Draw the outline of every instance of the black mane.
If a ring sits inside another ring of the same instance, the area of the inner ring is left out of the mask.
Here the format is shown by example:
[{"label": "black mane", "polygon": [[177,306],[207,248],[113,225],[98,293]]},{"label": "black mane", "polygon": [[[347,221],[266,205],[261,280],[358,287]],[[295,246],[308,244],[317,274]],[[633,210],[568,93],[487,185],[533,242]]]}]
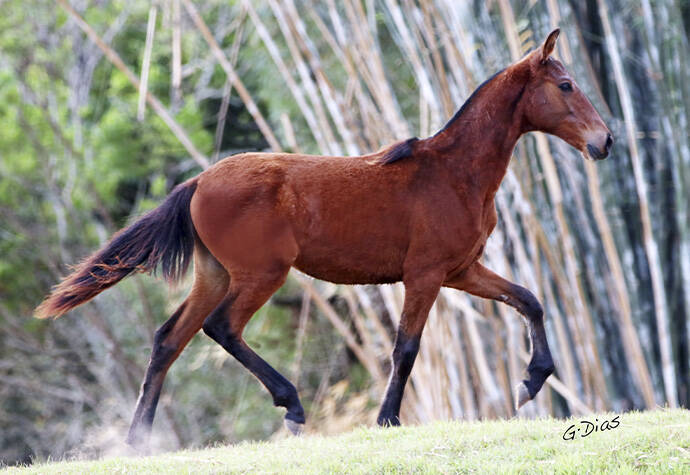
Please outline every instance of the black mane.
[{"label": "black mane", "polygon": [[384,164],[389,164],[412,155],[413,150],[413,144],[419,140],[417,137],[413,137],[401,142],[395,144],[388,149],[379,160],[379,163]]},{"label": "black mane", "polygon": [[454,115],[434,136],[438,135],[444,131],[455,121],[459,118],[471,103],[481,89],[494,79],[497,76],[506,69],[502,69],[494,74],[486,80],[474,91],[460,108]]},{"label": "black mane", "polygon": [[[378,163],[385,164],[389,164],[410,156],[413,152],[413,144],[419,140],[417,137],[414,137],[395,144],[388,150],[384,154],[380,159]],[[506,69],[502,69],[494,74],[486,80],[474,91],[460,108],[454,115],[434,136],[436,136],[444,131],[455,121],[461,116],[481,89],[494,79],[494,78]]]}]

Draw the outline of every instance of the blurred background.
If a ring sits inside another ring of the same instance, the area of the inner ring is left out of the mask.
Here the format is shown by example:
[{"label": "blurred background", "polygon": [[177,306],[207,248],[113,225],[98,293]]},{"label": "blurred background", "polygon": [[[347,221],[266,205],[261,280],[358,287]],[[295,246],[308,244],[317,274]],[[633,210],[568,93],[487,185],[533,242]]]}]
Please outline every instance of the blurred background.
[{"label": "blurred background", "polygon": [[[249,150],[278,150],[337,155],[365,154],[401,138],[430,136],[449,119],[479,83],[540,44],[554,27],[562,28],[556,52],[615,134],[616,142],[609,160],[589,163],[564,142],[537,133],[520,140],[496,201],[500,220],[488,244],[484,264],[534,292],[545,305],[547,330],[557,369],[535,401],[520,411],[522,417],[582,415],[594,411],[689,406],[690,231],[689,64],[690,1],[684,0],[420,0],[68,1],[0,0],[0,320],[0,461],[9,464],[47,458],[97,455],[124,438],[152,346],[152,335],[185,296],[190,279],[173,289],[151,277],[137,275],[55,322],[32,319],[32,310],[69,269],[137,215],[156,206],[173,186],[228,155]],[[373,423],[387,378],[393,338],[402,303],[402,286],[336,286],[293,273],[287,283],[252,320],[245,335],[247,342],[297,386],[307,413],[307,430],[324,434]],[[512,388],[523,378],[529,352],[524,325],[513,309],[444,289],[433,308],[404,400],[402,422],[412,424],[438,419],[512,418]],[[282,415],[261,385],[220,347],[202,334],[195,337],[168,374],[153,430],[161,450],[283,436]]]}]

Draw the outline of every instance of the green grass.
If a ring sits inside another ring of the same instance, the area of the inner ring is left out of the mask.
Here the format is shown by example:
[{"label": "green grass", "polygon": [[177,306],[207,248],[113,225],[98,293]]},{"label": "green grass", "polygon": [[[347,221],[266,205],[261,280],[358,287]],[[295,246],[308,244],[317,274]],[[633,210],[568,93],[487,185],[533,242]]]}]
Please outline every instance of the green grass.
[{"label": "green grass", "polygon": [[654,473],[690,473],[690,410],[657,410],[619,414],[619,427],[604,432],[598,431],[574,440],[563,440],[563,435],[573,423],[585,429],[580,421],[611,420],[616,414],[603,414],[565,420],[550,419],[473,422],[442,422],[421,426],[390,429],[362,428],[334,437],[305,436],[273,442],[249,443],[198,450],[191,450],[146,457],[119,457],[93,461],[61,462],[6,469],[5,473],[67,474],[72,473],[304,473],[464,473],[468,472],[495,473],[515,472],[524,473],[597,473],[601,472],[628,473],[643,471]]}]

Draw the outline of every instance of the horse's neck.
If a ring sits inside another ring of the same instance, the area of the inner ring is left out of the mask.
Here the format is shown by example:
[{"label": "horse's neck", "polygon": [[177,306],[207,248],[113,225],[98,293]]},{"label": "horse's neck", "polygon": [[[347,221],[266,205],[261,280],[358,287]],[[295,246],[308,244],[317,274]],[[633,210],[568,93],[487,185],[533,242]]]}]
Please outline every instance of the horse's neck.
[{"label": "horse's neck", "polygon": [[513,150],[517,141],[523,132],[521,99],[525,85],[515,78],[501,79],[488,84],[460,116],[443,131],[430,139],[427,145],[428,149],[435,151],[446,164],[449,171],[448,178],[466,181],[470,178],[493,197],[507,170]]}]

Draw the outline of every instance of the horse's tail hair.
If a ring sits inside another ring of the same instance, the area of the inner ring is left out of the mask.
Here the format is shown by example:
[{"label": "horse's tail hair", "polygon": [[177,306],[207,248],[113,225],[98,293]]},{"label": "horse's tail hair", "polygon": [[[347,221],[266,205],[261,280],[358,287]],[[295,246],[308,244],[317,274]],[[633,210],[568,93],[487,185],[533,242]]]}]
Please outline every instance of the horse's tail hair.
[{"label": "horse's tail hair", "polygon": [[154,272],[159,264],[164,278],[170,282],[176,281],[186,273],[193,253],[195,234],[190,212],[190,201],[196,189],[196,179],[192,179],[176,187],[160,206],[144,215],[132,224],[116,233],[105,246],[76,266],[75,271],[53,288],[52,293],[35,309],[35,317],[40,318],[58,317],[77,306],[90,300],[104,290],[112,286],[133,272]]}]

